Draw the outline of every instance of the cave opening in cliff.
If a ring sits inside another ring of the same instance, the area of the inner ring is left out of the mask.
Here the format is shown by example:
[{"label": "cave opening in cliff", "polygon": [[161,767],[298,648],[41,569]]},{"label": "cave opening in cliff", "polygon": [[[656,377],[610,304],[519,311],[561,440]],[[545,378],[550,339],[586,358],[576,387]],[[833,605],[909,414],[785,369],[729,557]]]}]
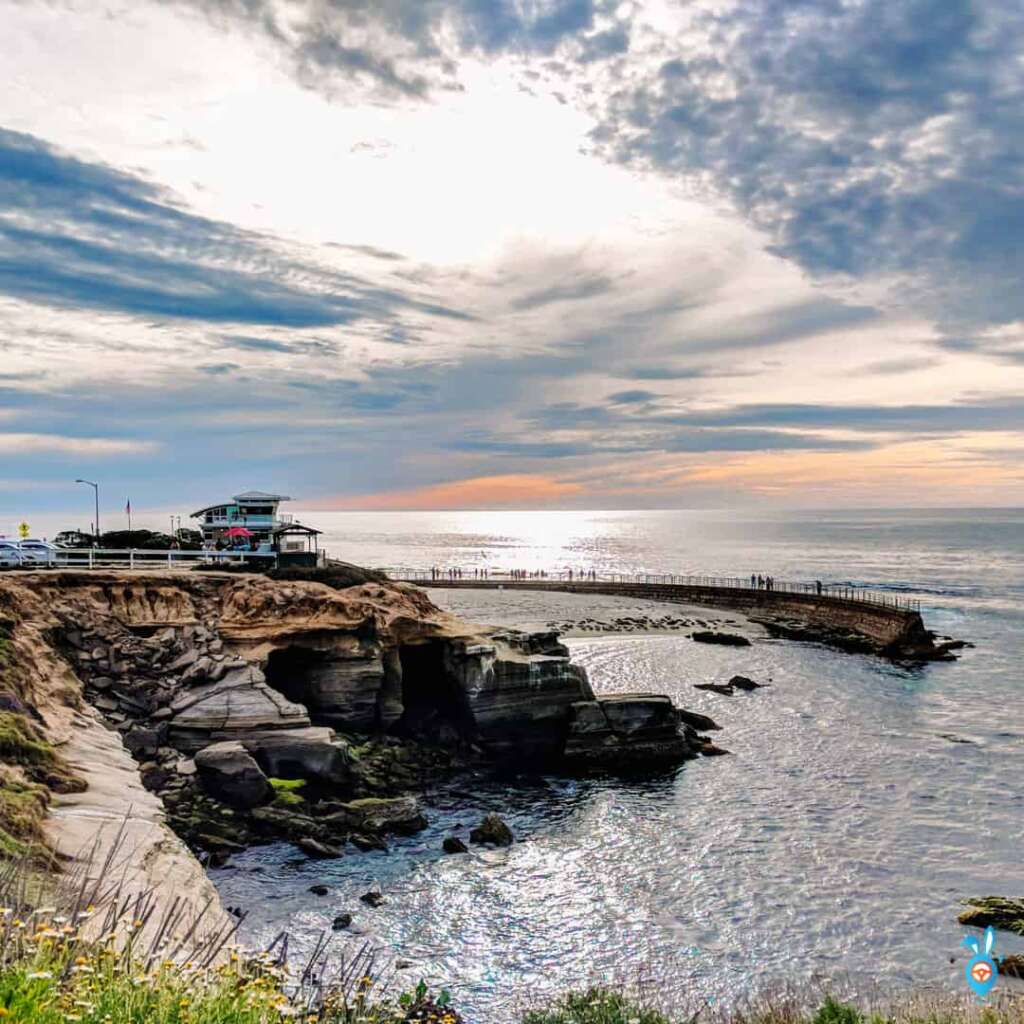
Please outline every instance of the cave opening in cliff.
[{"label": "cave opening in cliff", "polygon": [[403,713],[397,725],[398,732],[432,742],[450,743],[471,737],[473,719],[466,697],[458,680],[449,670],[445,657],[445,645],[443,641],[432,641],[421,644],[402,645],[399,649],[402,677],[402,695]]},{"label": "cave opening in cliff", "polygon": [[304,705],[312,713],[314,709],[309,706],[313,697],[312,680],[319,667],[327,661],[327,653],[307,647],[293,645],[270,652],[265,669],[265,677],[268,684],[292,702]]}]

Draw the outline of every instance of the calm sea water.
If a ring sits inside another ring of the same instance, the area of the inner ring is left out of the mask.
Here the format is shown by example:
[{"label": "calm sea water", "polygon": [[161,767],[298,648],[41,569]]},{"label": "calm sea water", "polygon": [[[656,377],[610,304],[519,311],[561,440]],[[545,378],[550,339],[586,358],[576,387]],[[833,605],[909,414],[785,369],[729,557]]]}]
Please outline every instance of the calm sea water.
[{"label": "calm sea water", "polygon": [[[313,514],[333,555],[371,566],[563,568],[738,575],[762,572],[784,579],[820,579],[896,590],[920,598],[928,626],[978,644],[957,662],[907,670],[877,659],[766,639],[742,650],[705,647],[680,636],[599,637],[570,641],[599,691],[654,690],[714,716],[724,728],[716,737],[734,756],[693,761],[674,773],[643,781],[524,778],[511,785],[476,776],[429,795],[430,830],[377,853],[324,862],[301,861],[287,844],[252,850],[213,875],[226,901],[249,910],[242,937],[259,943],[287,926],[304,946],[343,909],[355,914],[357,933],[336,938],[338,954],[368,940],[409,964],[403,975],[446,983],[473,1024],[511,1021],[519,1000],[601,978],[650,979],[667,992],[727,1004],[776,983],[816,978],[855,989],[939,986],[963,991],[958,899],[971,894],[1024,895],[1024,708],[1020,667],[1024,644],[1024,511],[985,511],[730,514],[703,512]],[[440,851],[441,837],[492,809],[504,814],[520,840],[508,851],[445,858]],[[692,684],[739,673],[774,684],[754,694],[727,698],[692,689]],[[518,608],[492,592],[481,618],[514,620]],[[379,884],[388,902],[375,911],[358,902],[358,895]],[[1024,941],[1000,933],[997,952],[1024,951]],[[571,617],[569,598],[552,598],[552,618]],[[471,597],[438,594],[472,615]],[[330,886],[328,898],[307,893],[314,881]]]}]

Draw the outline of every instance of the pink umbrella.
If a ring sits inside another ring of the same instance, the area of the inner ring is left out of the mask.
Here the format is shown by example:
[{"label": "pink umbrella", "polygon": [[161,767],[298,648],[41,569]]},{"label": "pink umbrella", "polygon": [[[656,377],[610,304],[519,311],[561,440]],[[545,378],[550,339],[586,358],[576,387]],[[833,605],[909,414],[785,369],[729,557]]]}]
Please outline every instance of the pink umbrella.
[{"label": "pink umbrella", "polygon": [[226,536],[230,538],[237,537],[252,537],[253,535],[251,531],[243,527],[231,527],[226,532]]}]

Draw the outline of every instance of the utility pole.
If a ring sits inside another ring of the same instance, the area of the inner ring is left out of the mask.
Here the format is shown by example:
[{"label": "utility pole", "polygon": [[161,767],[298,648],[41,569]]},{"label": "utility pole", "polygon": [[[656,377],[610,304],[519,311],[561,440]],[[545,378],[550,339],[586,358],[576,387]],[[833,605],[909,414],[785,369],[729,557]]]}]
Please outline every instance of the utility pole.
[{"label": "utility pole", "polygon": [[95,512],[95,528],[96,546],[99,547],[101,536],[99,514],[98,489],[98,483],[79,478],[75,482],[91,486],[94,490]]}]

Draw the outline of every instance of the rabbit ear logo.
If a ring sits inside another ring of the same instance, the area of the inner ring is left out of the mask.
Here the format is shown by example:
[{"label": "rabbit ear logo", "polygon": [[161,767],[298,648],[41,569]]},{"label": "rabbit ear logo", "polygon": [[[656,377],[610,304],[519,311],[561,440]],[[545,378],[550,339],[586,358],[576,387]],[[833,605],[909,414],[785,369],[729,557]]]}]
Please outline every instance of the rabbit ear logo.
[{"label": "rabbit ear logo", "polygon": [[992,954],[995,943],[995,932],[991,926],[986,929],[983,948],[976,937],[966,936],[961,944],[971,950],[974,954],[965,967],[965,976],[968,983],[980,999],[984,999],[996,983],[998,975],[998,968]]}]

